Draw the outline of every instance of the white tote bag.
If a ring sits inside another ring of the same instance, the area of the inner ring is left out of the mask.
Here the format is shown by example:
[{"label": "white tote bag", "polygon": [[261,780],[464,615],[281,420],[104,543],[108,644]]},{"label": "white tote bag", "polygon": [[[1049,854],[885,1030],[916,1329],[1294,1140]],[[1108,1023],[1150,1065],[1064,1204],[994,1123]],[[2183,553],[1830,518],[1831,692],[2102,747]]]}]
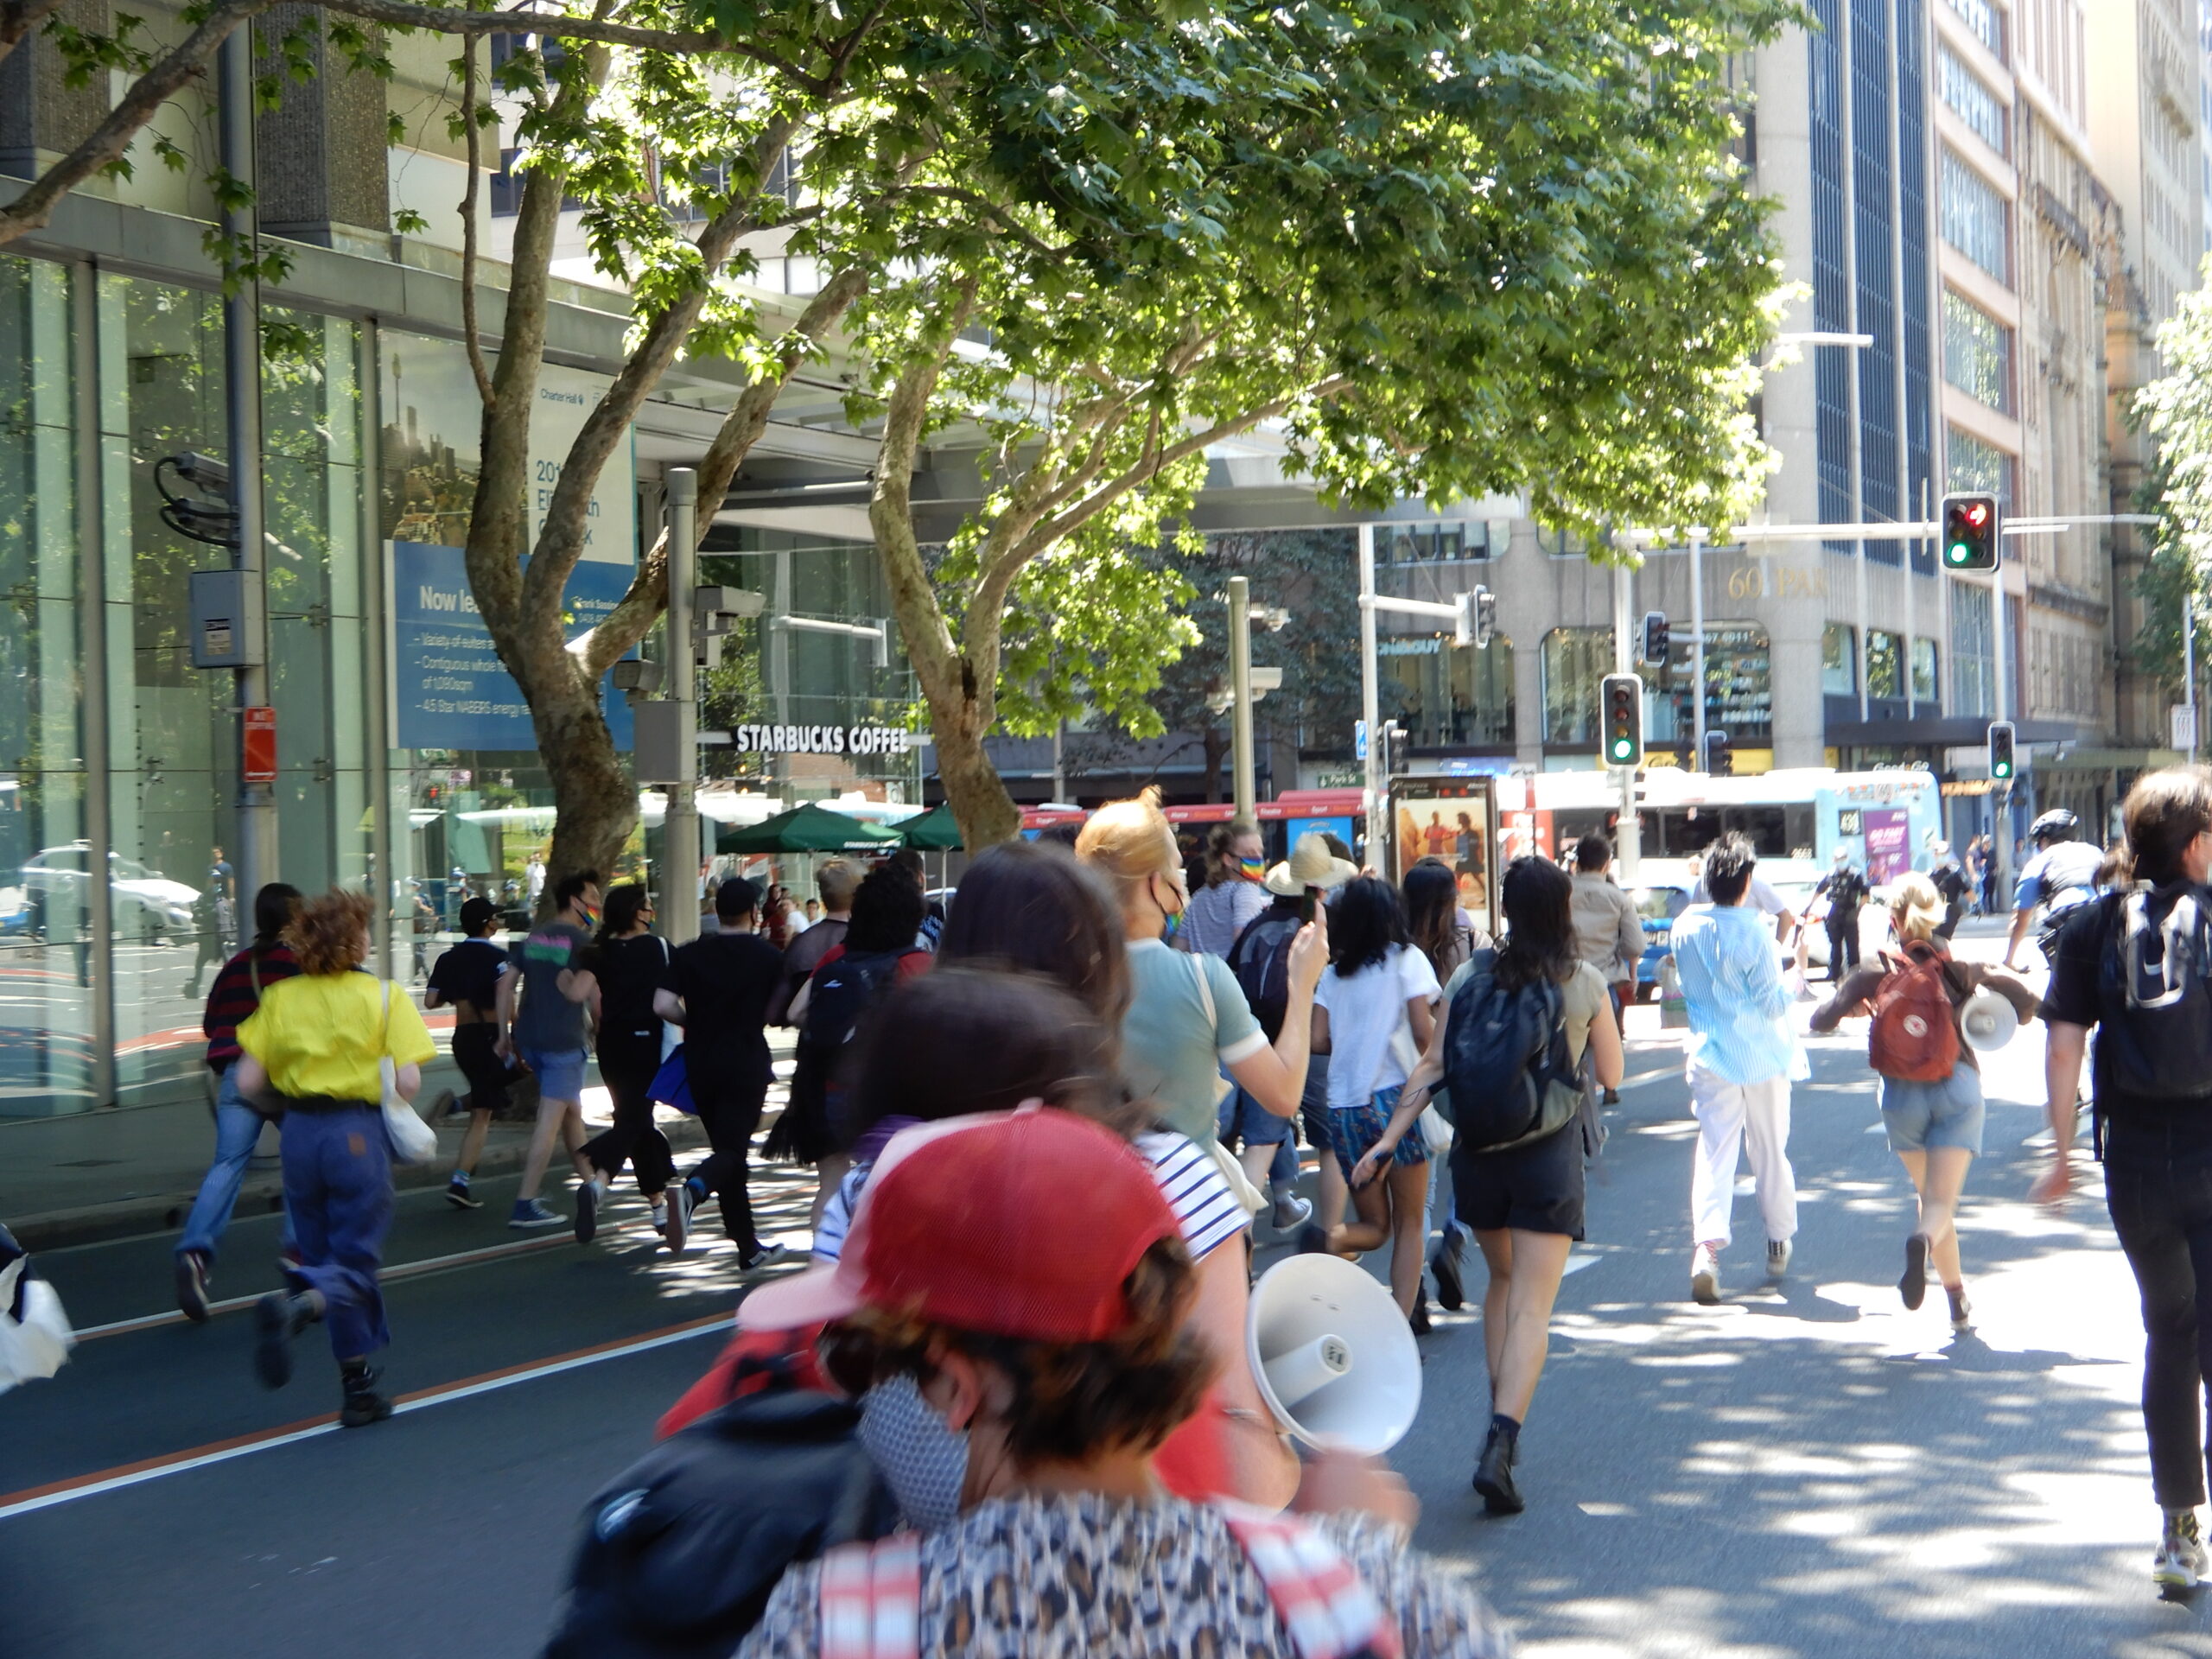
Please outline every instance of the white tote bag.
[{"label": "white tote bag", "polygon": [[27,1256],[18,1255],[0,1268],[0,1393],[25,1382],[52,1377],[67,1358],[76,1338],[57,1294],[48,1282],[29,1274]]},{"label": "white tote bag", "polygon": [[435,1160],[438,1150],[437,1133],[397,1090],[397,1065],[388,1052],[391,1009],[397,988],[388,982],[384,985],[385,1017],[379,1059],[382,1116],[393,1160],[404,1165],[423,1165]]}]

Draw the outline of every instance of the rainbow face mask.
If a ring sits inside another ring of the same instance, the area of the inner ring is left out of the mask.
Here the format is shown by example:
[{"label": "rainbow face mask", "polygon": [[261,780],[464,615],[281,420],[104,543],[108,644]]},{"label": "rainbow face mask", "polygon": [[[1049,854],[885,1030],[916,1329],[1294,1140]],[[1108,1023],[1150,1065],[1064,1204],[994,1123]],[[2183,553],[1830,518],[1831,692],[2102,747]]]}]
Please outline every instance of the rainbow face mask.
[{"label": "rainbow face mask", "polygon": [[1263,879],[1266,868],[1264,858],[1240,858],[1239,868],[1243,880],[1257,882]]}]

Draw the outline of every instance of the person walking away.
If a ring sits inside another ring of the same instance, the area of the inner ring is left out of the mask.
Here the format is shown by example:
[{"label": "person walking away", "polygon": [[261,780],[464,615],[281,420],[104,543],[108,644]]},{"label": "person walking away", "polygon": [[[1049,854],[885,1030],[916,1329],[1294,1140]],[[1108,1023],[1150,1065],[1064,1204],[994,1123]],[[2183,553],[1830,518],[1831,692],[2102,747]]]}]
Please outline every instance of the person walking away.
[{"label": "person walking away", "polygon": [[[1134,1094],[1155,1101],[1163,1122],[1210,1150],[1219,1147],[1217,1111],[1224,1070],[1266,1109],[1287,1120],[1298,1111],[1307,1065],[1313,991],[1328,951],[1325,913],[1319,910],[1300,929],[1289,958],[1289,982],[1281,1033],[1271,1046],[1234,975],[1221,957],[1172,951],[1165,938],[1190,902],[1172,830],[1151,790],[1139,798],[1110,804],[1089,818],[1077,839],[1077,857],[1108,879],[1122,913],[1133,994],[1122,1029],[1124,1074]],[[1229,1162],[1241,1181],[1242,1167]]]},{"label": "person walking away", "polygon": [[[916,1532],[841,1548],[785,1572],[737,1659],[835,1659],[886,1649],[845,1630],[899,1631],[912,1659],[1015,1654],[1046,1659],[1139,1650],[1220,1655],[1222,1659],[1337,1659],[1401,1652],[1427,1659],[1503,1659],[1507,1638],[1471,1589],[1405,1545],[1410,1507],[1401,1487],[1373,1473],[1373,1503],[1397,1521],[1341,1512],[1310,1519],[1195,1503],[1161,1493],[1155,1451],[1205,1401],[1211,1355],[1187,1323],[1196,1278],[1173,1211],[1142,1158],[1101,1126],[1049,1107],[942,1129],[876,1173],[839,1266],[816,1270],[785,1311],[833,1322],[823,1344],[826,1369],[861,1404],[861,1435]],[[1084,1241],[1080,1251],[1038,1251],[1040,1237]]]},{"label": "person walking away", "polygon": [[[599,995],[587,957],[602,893],[596,872],[579,872],[564,877],[554,887],[554,914],[537,921],[512,952],[517,970],[498,982],[502,1058],[517,1058],[538,1078],[540,1098],[520,1185],[508,1225],[516,1230],[538,1230],[560,1225],[565,1219],[538,1198],[556,1140],[565,1147],[580,1179],[589,1188],[592,1171],[579,1155],[585,1138],[581,1099],[588,1053],[586,1041]],[[575,1224],[579,1243],[588,1243],[596,1228],[596,1188],[579,1194]]]},{"label": "person walking away", "polygon": [[676,949],[652,1004],[660,1018],[684,1027],[686,1069],[697,1116],[709,1137],[712,1154],[670,1192],[669,1231],[688,1237],[692,1210],[711,1194],[719,1200],[725,1232],[737,1249],[741,1271],[753,1272],[789,1259],[784,1247],[765,1245],[757,1236],[748,1190],[750,1143],[762,1115],[772,1068],[765,1032],[766,1010],[782,973],[782,957],[756,930],[762,889],[751,880],[734,876],[721,882],[714,898],[718,930]]},{"label": "person walking away", "polygon": [[293,1373],[292,1339],[312,1322],[327,1322],[342,1383],[341,1426],[360,1427],[391,1415],[391,1402],[378,1393],[371,1357],[390,1343],[378,1272],[395,1204],[383,1109],[382,1061],[392,1060],[397,1093],[410,1102],[421,1086],[420,1067],[437,1052],[412,999],[400,987],[359,970],[371,952],[371,902],[363,893],[335,890],[302,906],[285,931],[300,973],[264,988],[258,1008],[238,1026],[238,1094],[281,1122],[283,1192],[299,1259],[287,1268],[288,1288],[270,1293],[257,1304],[256,1373],[265,1388],[282,1388]]},{"label": "person walking away", "polygon": [[1452,867],[1440,859],[1423,857],[1408,868],[1402,889],[1410,941],[1428,960],[1440,983],[1466,962],[1477,950],[1491,948],[1494,943],[1461,906],[1457,880]]},{"label": "person walking away", "polygon": [[426,1008],[453,1007],[455,1022],[451,1039],[452,1058],[468,1084],[469,1121],[445,1193],[448,1204],[463,1210],[482,1207],[473,1192],[473,1175],[493,1117],[505,1106],[514,1072],[500,1053],[500,984],[514,969],[509,951],[491,940],[499,924],[499,911],[491,899],[479,896],[463,904],[461,920],[464,940],[442,954],[431,969],[426,988]]},{"label": "person walking away", "polygon": [[1970,884],[1948,842],[1936,841],[1933,845],[1929,881],[1944,906],[1942,919],[1935,931],[1935,936],[1947,941],[1952,938],[1964,913]]},{"label": "person walking away", "polygon": [[595,1218],[626,1163],[631,1164],[657,1230],[664,1234],[671,1251],[680,1252],[686,1243],[682,1227],[671,1224],[665,1192],[675,1171],[672,1147],[655,1121],[650,1089],[664,1058],[665,1028],[653,1006],[673,955],[666,940],[651,931],[655,912],[645,886],[626,882],[608,889],[589,960],[601,995],[596,1049],[601,1075],[612,1099],[613,1122],[581,1148],[578,1160],[591,1171],[579,1196],[579,1241],[588,1242],[580,1223],[587,1208]]},{"label": "person walking away", "polygon": [[[1261,886],[1272,897],[1267,908],[1240,932],[1226,959],[1268,1042],[1279,1040],[1289,1006],[1289,954],[1310,914],[1356,874],[1356,866],[1332,855],[1318,835],[1300,836],[1290,859],[1266,872]],[[1294,1122],[1269,1111],[1240,1085],[1224,1104],[1224,1134],[1237,1136],[1244,1173],[1255,1185],[1265,1180],[1272,1200],[1271,1221],[1279,1231],[1294,1230],[1313,1217],[1314,1207],[1294,1191],[1300,1171],[1294,1142]],[[1348,1192],[1325,1139],[1308,1134],[1319,1156],[1318,1187],[1324,1225],[1341,1219]],[[1306,1086],[1301,1092],[1300,1116],[1305,1116],[1306,1097],[1313,1096],[1318,1057],[1310,1057]],[[1307,1122],[1326,1127],[1325,1083]]]},{"label": "person walking away", "polygon": [[2212,1325],[2212,1275],[2202,1266],[2212,1254],[2212,773],[2195,766],[2147,773],[2133,786],[2121,810],[2130,867],[2120,887],[2070,909],[2060,929],[2041,1012],[2048,1027],[2046,1107],[2054,1139],[2051,1164],[2030,1191],[2033,1200],[2057,1205],[2072,1192],[2080,1074],[2091,1030],[2096,1031],[2091,1084],[2095,1143],[2104,1163],[2107,1209],[2139,1287],[2146,1339],[2142,1399],[2153,1491],[2164,1523],[2152,1578],[2164,1592],[2190,1592],[2208,1575],[2207,1554],[2196,1511],[2207,1498],[2203,1402],[2208,1380],[2201,1344]]},{"label": "person walking away", "polygon": [[257,1009],[264,988],[298,973],[297,963],[282,937],[302,900],[299,890],[284,883],[264,885],[254,899],[256,937],[247,948],[218,970],[203,1012],[203,1031],[208,1040],[207,1064],[216,1079],[214,1158],[199,1189],[175,1253],[175,1292],[179,1308],[195,1324],[209,1318],[208,1287],[220,1238],[230,1221],[265,1118],[238,1093],[236,1064],[240,1053],[235,1029]]},{"label": "person walking away", "polygon": [[946,920],[945,906],[940,901],[928,898],[927,867],[921,853],[913,848],[900,848],[885,861],[906,874],[925,901],[925,919],[914,942],[918,947],[934,952],[938,947]]},{"label": "person walking away", "polygon": [[791,1025],[790,1007],[798,992],[829,951],[843,941],[849,923],[854,895],[861,874],[855,866],[843,859],[830,859],[821,867],[815,876],[823,914],[798,936],[785,950],[783,976],[768,1011],[768,1023],[779,1026]]},{"label": "person walking away", "polygon": [[2097,847],[2075,839],[2079,822],[2073,813],[2063,808],[2043,812],[2031,825],[2030,833],[2037,850],[2021,869],[2015,886],[2013,920],[2002,963],[2010,971],[2031,925],[2042,914],[2037,943],[2048,964],[2055,952],[2057,935],[2071,910],[2094,899],[2104,855]]},{"label": "person walking away", "polygon": [[[1762,877],[1754,875],[1746,892],[1745,904],[1751,909],[1774,919],[1777,942],[1787,947],[1796,941],[1800,944],[1799,957],[1804,956],[1802,922],[1809,919],[1798,918],[1775,888]],[[1713,903],[1712,895],[1704,880],[1701,861],[1694,857],[1690,861],[1693,880],[1691,903],[1706,904]]]},{"label": "person walking away", "polygon": [[224,903],[215,891],[199,893],[191,906],[196,952],[183,995],[188,999],[198,997],[204,971],[211,968],[219,971],[226,960],[228,944],[227,932],[218,908]]},{"label": "person walking away", "polygon": [[[1613,848],[1604,836],[1593,833],[1582,836],[1576,848],[1576,868],[1573,877],[1572,909],[1576,957],[1596,969],[1607,984],[1616,1026],[1619,1026],[1627,1003],[1634,1000],[1637,969],[1646,944],[1642,919],[1633,899],[1611,879]],[[1601,1099],[1605,1105],[1618,1104],[1618,1088],[1606,1085]]]},{"label": "person walking away", "polygon": [[[1541,855],[1522,855],[1507,867],[1498,893],[1508,926],[1506,945],[1478,951],[1444,986],[1444,1014],[1399,1099],[1402,1116],[1436,1101],[1455,1121],[1452,1158],[1456,1223],[1472,1230],[1489,1273],[1483,1325],[1493,1414],[1473,1479],[1490,1514],[1518,1513],[1524,1504],[1515,1474],[1518,1443],[1548,1351],[1548,1322],[1573,1243],[1585,1237],[1586,1161],[1594,1148],[1580,1080],[1586,1057],[1600,1085],[1617,1086],[1624,1071],[1622,1045],[1603,972],[1577,956],[1571,877]],[[1456,1252],[1448,1268],[1452,1300],[1459,1297]]]},{"label": "person walking away", "polygon": [[2034,1016],[2037,999],[2019,980],[1985,964],[1959,962],[1951,956],[1941,931],[1946,918],[1942,898],[1930,876],[1911,873],[1893,887],[1889,905],[1899,951],[1856,971],[1810,1016],[1813,1031],[1832,1032],[1844,1018],[1871,1015],[1870,1064],[1881,1080],[1881,1114],[1888,1141],[1912,1182],[1918,1200],[1916,1224],[1907,1240],[1900,1295],[1909,1311],[1922,1306],[1931,1261],[1947,1294],[1954,1331],[1965,1332],[1971,1323],[1964,1281],[1955,1217],[1969,1166],[1981,1152],[1985,1106],[1978,1060],[1959,1030],[1959,1013],[1966,1000],[1985,987],[2007,999],[2024,1021]]},{"label": "person walking away", "polygon": [[1208,837],[1204,887],[1192,896],[1174,941],[1185,951],[1206,953],[1226,959],[1238,936],[1266,907],[1264,846],[1259,828],[1247,819],[1214,826]]},{"label": "person walking away", "polygon": [[[1827,899],[1826,926],[1829,939],[1829,982],[1840,984],[1848,970],[1857,968],[1860,960],[1859,911],[1868,892],[1865,877],[1851,861],[1850,849],[1840,845],[1834,850],[1832,868],[1815,887],[1815,896]],[[1713,894],[1715,904],[1726,905],[1717,893]]]},{"label": "person walking away", "polygon": [[1692,1294],[1702,1305],[1719,1300],[1719,1259],[1732,1239],[1731,1212],[1739,1153],[1751,1160],[1767,1239],[1766,1264],[1769,1279],[1779,1279],[1787,1272],[1796,1223],[1796,1192],[1788,1152],[1791,1082],[1810,1076],[1808,1065],[1787,1017],[1794,999],[1783,982],[1770,937],[1758,914],[1744,903],[1757,857],[1742,835],[1730,831],[1709,849],[1705,867],[1713,904],[1689,907],[1672,926],[1671,941],[1690,1027],[1686,1071],[1699,1133],[1692,1173]]},{"label": "person walking away", "polygon": [[810,1217],[818,1224],[824,1207],[849,1166],[845,1149],[849,1132],[842,1106],[852,1039],[863,1018],[895,983],[927,971],[935,957],[915,943],[925,915],[923,898],[905,871],[886,865],[861,880],[853,898],[851,921],[841,941],[829,949],[791,1004],[789,1017],[800,1028],[797,1053],[786,1106],[764,1142],[763,1156],[812,1165],[818,1177]]},{"label": "person walking away", "polygon": [[[1427,1328],[1427,1311],[1419,1302],[1426,1242],[1426,1201],[1430,1173],[1427,1143],[1400,1103],[1409,1061],[1429,1046],[1440,986],[1427,957],[1411,944],[1396,889],[1376,877],[1358,877],[1347,883],[1335,899],[1332,917],[1332,964],[1315,990],[1313,1046],[1330,1054],[1331,1144],[1351,1192],[1357,1221],[1309,1229],[1300,1245],[1351,1255],[1391,1244],[1390,1282],[1394,1297],[1418,1334]],[[1400,1032],[1410,1031],[1412,1049],[1403,1049]]]}]

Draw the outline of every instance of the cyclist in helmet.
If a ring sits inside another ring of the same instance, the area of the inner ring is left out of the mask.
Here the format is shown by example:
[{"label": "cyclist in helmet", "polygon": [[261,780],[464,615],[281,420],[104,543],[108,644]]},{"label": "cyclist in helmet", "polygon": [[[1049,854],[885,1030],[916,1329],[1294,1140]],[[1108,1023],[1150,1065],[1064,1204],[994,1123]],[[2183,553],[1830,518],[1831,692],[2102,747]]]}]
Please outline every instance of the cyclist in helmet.
[{"label": "cyclist in helmet", "polygon": [[2018,949],[2039,909],[2044,914],[2037,943],[2047,962],[2051,958],[2056,928],[2075,906],[2093,898],[2103,855],[2096,847],[2075,839],[2079,822],[2073,812],[2059,807],[2041,814],[2031,825],[2030,835],[2037,849],[2020,871],[2016,886],[2014,918],[2002,965],[2011,970]]}]

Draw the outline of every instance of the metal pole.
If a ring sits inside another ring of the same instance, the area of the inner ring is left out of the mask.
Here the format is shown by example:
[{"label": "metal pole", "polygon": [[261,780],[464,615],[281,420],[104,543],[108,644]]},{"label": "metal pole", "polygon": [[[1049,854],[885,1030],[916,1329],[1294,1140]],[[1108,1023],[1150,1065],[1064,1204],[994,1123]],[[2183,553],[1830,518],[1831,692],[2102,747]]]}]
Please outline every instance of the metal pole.
[{"label": "metal pole", "polygon": [[2194,643],[2194,608],[2193,594],[2185,593],[2183,596],[2183,641],[2185,702],[2190,712],[2190,742],[2187,758],[2193,764],[2196,759],[2197,740],[2196,720],[2197,702]]},{"label": "metal pole", "polygon": [[1378,871],[1390,868],[1386,855],[1387,809],[1382,768],[1383,740],[1380,727],[1376,620],[1372,601],[1375,596],[1375,533],[1370,522],[1357,526],[1361,619],[1362,715],[1366,737],[1363,806],[1366,822],[1366,863]]},{"label": "metal pole", "polygon": [[1694,772],[1706,771],[1707,696],[1705,643],[1703,630],[1702,561],[1706,532],[1699,528],[1689,532],[1689,550],[1692,617]]},{"label": "metal pole", "polygon": [[[1847,281],[1845,333],[1854,336],[1859,334],[1856,173],[1854,47],[1852,8],[1848,3],[1842,9],[1837,32],[1840,88],[1840,107],[1843,206],[1842,263]],[[1847,456],[1850,518],[1854,524],[1864,522],[1863,433],[1859,358],[1847,356],[1848,440]],[[1865,540],[1856,539],[1853,547],[1856,567],[1855,674],[1861,724],[1870,720],[1867,678],[1869,601]]]},{"label": "metal pole", "polygon": [[[1640,859],[1640,836],[1637,816],[1635,767],[1617,768],[1621,799],[1616,847],[1624,884],[1634,883]],[[1615,566],[1613,599],[1615,672],[1624,674],[1634,672],[1634,647],[1631,640],[1632,573],[1626,564]]]},{"label": "metal pole", "polygon": [[[1232,780],[1235,817],[1239,820],[1253,821],[1255,810],[1255,792],[1250,651],[1250,606],[1248,578],[1239,575],[1228,580],[1228,645],[1232,698]],[[1370,728],[1370,749],[1374,737]]]},{"label": "metal pole", "polygon": [[[1888,47],[1885,63],[1889,114],[1888,220],[1891,277],[1897,482],[1897,516],[1902,519],[1909,510],[1910,492],[1908,390],[1904,344],[1904,281],[1900,63],[1902,47],[1900,0],[1889,0],[1886,34]],[[1912,549],[1907,545],[1901,562],[1904,601],[1904,620],[1902,675],[1907,720],[1914,718],[1913,639],[1916,620]]]},{"label": "metal pole", "polygon": [[1065,753],[1065,720],[1056,721],[1052,738],[1052,802],[1063,804],[1067,800]]},{"label": "metal pole", "polygon": [[666,868],[664,932],[671,942],[683,943],[697,937],[701,919],[696,880],[702,860],[701,830],[696,803],[697,749],[695,734],[697,689],[693,594],[696,587],[697,477],[695,468],[677,467],[666,471],[668,696],[679,706],[678,779],[669,785],[664,835]]},{"label": "metal pole", "polygon": [[[249,589],[243,617],[245,656],[254,666],[235,670],[236,719],[233,755],[241,774],[237,798],[237,902],[243,919],[260,887],[278,879],[277,819],[273,786],[244,781],[245,709],[267,705],[270,699],[264,582],[264,526],[261,472],[262,430],[257,279],[238,283],[224,301],[227,448],[238,542],[233,558]],[[224,230],[257,254],[257,215],[250,196],[256,178],[252,29],[251,23],[232,32],[219,50],[220,162],[234,181],[246,188],[247,201],[224,213]]]},{"label": "metal pole", "polygon": [[[1996,683],[1994,702],[1997,721],[2009,720],[2005,645],[2007,625],[2001,568],[1990,576],[1993,601],[1993,652]],[[1997,865],[2000,901],[2010,887],[2012,875],[2010,803],[2012,785],[2009,781],[1999,788],[1997,802],[1993,852]],[[2022,747],[2016,736],[2016,773],[2018,750]]]}]

